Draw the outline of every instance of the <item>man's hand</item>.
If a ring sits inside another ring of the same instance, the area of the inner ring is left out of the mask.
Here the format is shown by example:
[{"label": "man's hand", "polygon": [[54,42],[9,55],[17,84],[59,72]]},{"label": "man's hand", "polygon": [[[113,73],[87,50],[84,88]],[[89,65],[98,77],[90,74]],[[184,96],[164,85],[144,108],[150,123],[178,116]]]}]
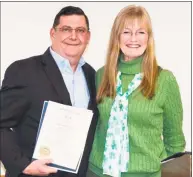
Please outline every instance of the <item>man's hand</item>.
[{"label": "man's hand", "polygon": [[51,159],[42,159],[40,160],[36,160],[34,161],[30,164],[24,169],[23,174],[31,175],[42,176],[47,176],[52,173],[57,173],[57,169],[56,169],[52,167],[46,165],[53,162],[52,161]]}]

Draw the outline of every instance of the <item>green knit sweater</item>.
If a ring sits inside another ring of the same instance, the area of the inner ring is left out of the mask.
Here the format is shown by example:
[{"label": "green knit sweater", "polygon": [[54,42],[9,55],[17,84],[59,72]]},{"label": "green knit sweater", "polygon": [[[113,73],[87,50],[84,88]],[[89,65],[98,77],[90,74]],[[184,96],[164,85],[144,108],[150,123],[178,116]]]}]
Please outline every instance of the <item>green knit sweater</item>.
[{"label": "green knit sweater", "polygon": [[[174,76],[170,71],[162,70],[159,74],[157,81],[155,96],[150,100],[144,97],[140,91],[136,90],[129,96],[128,113],[128,123],[129,145],[130,158],[129,163],[129,169],[128,173],[122,173],[122,177],[127,177],[133,174],[132,176],[140,176],[139,173],[142,176],[160,171],[160,161],[164,158],[178,152],[184,151],[185,144],[185,140],[182,129],[182,121],[183,113],[181,99],[178,85]],[[105,98],[103,102],[98,105],[100,115],[97,126],[93,145],[89,161],[89,169],[99,176],[103,177],[102,172],[102,165],[104,149],[106,139],[106,135],[109,117],[113,101],[111,98]],[[125,61],[121,59],[119,62],[118,68],[122,73],[123,93],[127,90],[128,85],[131,81],[136,73],[141,71],[142,58],[139,57],[131,61]],[[97,90],[100,84],[104,70],[103,67],[97,71],[96,82]]]}]

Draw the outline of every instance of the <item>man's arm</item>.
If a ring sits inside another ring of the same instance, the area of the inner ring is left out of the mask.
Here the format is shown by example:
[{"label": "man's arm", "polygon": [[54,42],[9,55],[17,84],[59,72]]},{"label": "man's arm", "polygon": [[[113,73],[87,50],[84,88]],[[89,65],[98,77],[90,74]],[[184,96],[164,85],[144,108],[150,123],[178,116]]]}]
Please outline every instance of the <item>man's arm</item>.
[{"label": "man's arm", "polygon": [[[0,122],[1,148],[0,159],[3,163],[6,169],[10,175],[17,176],[22,173],[29,175],[47,176],[51,173],[55,173],[58,171],[54,168],[46,165],[52,162],[52,159],[36,160],[31,163],[31,158],[28,158],[21,148],[18,143],[18,138],[14,130],[22,123],[25,115],[30,106],[29,96],[28,89],[28,84],[26,83],[27,79],[27,72],[24,72],[25,66],[21,66],[21,62],[15,62],[7,69],[2,85],[0,92],[1,102],[0,106],[1,114]],[[26,132],[21,132],[24,133]]]},{"label": "man's arm", "polygon": [[10,173],[14,173],[12,174],[17,175],[30,163],[30,159],[27,158],[18,144],[16,135],[14,131],[14,128],[18,126],[22,121],[23,116],[28,108],[29,107],[29,103],[27,99],[27,86],[23,80],[21,76],[21,68],[19,68],[19,62],[15,62],[7,69],[5,75],[0,92],[1,103],[0,104],[1,115],[0,122],[1,148],[1,152],[0,156],[3,163],[5,167],[9,172]]}]

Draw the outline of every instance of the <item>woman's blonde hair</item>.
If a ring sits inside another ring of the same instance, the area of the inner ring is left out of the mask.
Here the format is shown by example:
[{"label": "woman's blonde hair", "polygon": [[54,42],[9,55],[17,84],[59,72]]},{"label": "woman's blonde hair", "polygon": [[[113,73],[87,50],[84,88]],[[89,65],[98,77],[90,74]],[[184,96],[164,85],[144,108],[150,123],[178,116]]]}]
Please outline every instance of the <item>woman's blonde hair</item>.
[{"label": "woman's blonde hair", "polygon": [[140,6],[130,5],[121,10],[117,16],[112,27],[106,59],[106,63],[104,68],[104,72],[103,76],[102,81],[98,90],[97,97],[97,101],[100,102],[105,97],[109,97],[114,98],[116,95],[116,83],[117,67],[119,55],[121,54],[120,45],[120,36],[123,30],[127,24],[137,19],[140,23],[144,25],[147,31],[148,35],[148,40],[147,47],[143,55],[142,67],[142,71],[144,75],[141,83],[139,87],[145,97],[149,98],[153,97],[155,90],[155,86],[156,80],[158,73],[158,68],[155,55],[154,42],[151,22],[150,18],[147,12],[144,8]]}]

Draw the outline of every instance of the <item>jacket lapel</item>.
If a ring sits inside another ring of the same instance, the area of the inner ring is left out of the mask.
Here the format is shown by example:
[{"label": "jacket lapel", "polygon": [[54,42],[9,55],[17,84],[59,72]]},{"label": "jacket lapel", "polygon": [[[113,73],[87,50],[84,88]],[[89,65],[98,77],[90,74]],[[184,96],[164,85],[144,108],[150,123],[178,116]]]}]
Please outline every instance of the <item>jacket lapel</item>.
[{"label": "jacket lapel", "polygon": [[50,51],[49,47],[46,52],[44,54],[42,59],[42,63],[44,67],[45,72],[47,76],[52,84],[60,99],[62,104],[72,105],[70,99],[69,93],[66,86],[64,82],[61,74],[56,63],[55,62],[50,52]]},{"label": "jacket lapel", "polygon": [[93,95],[94,94],[93,91],[94,88],[92,88],[91,82],[94,82],[90,79],[89,74],[89,67],[88,69],[87,64],[85,64],[82,66],[83,72],[84,72],[87,84],[90,96],[90,99],[88,105],[88,109],[91,108]]}]

